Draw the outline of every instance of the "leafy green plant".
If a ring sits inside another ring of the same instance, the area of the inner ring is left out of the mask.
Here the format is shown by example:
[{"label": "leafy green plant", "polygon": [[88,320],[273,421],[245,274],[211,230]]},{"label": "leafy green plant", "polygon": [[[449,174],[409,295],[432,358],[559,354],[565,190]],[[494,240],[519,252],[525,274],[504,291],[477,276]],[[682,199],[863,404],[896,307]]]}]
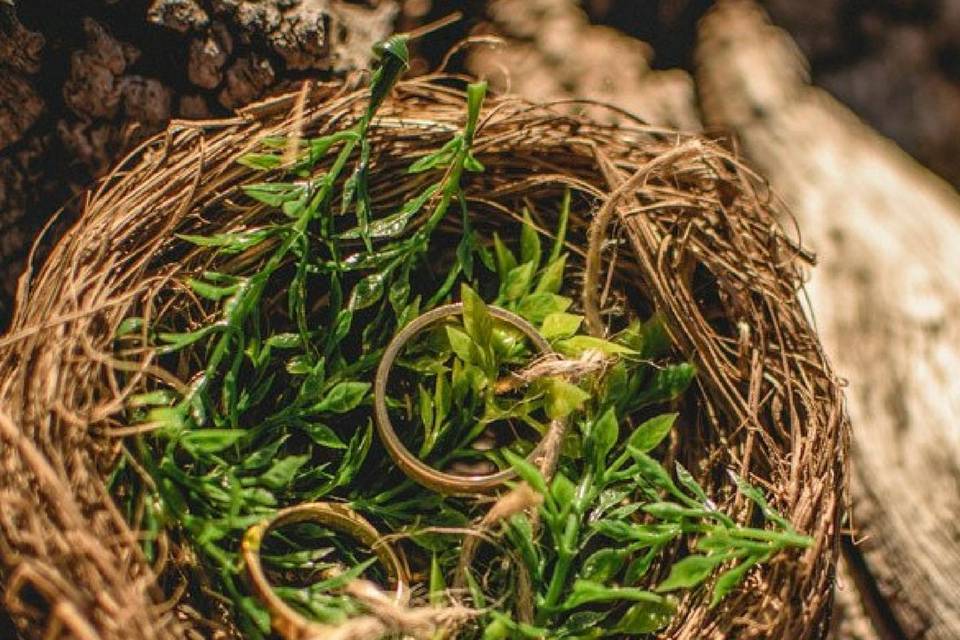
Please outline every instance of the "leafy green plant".
[{"label": "leafy green plant", "polygon": [[[679,417],[670,410],[695,378],[694,366],[676,360],[659,318],[624,318],[627,327],[607,340],[584,334],[565,251],[571,196],[563,197],[550,247],[527,210],[513,235],[482,234],[474,227],[463,184],[466,173],[485,171],[474,149],[486,87],[482,82],[467,87],[465,125],[434,153],[413,160],[408,171],[423,175],[423,187],[388,212],[371,191],[377,158],[370,134],[381,105],[407,64],[406,41],[396,36],[379,48],[380,64],[371,77],[369,106],[351,126],[325,136],[301,141],[293,164],[285,164],[287,140],[268,139],[238,162],[266,176],[242,189],[248,199],[275,212],[267,224],[208,235],[180,235],[182,242],[216,257],[256,255],[242,274],[208,269],[184,282],[208,306],[209,318],[199,326],[157,325],[149,328],[163,365],[192,372],[185,390],[159,387],[128,399],[129,420],[140,426],[112,480],[132,522],[142,529],[147,557],[155,558],[164,531],[192,549],[249,638],[270,633],[270,616],[243,584],[239,547],[243,532],[284,506],[322,499],[344,501],[401,542],[413,570],[425,582],[414,605],[440,606],[454,597],[466,599],[478,612],[463,638],[636,636],[659,629],[672,618],[675,592],[709,584],[714,605],[739,584],[751,568],[784,550],[810,543],[767,504],[762,493],[738,477],[738,489],[758,507],[764,526],[743,526],[718,509],[689,472],[679,466],[670,474],[654,457]],[[391,396],[390,409],[416,426],[412,451],[435,467],[480,460],[500,469],[510,467],[541,496],[535,518],[520,512],[506,520],[496,538],[497,553],[467,575],[468,594],[453,592],[465,530],[474,527],[490,504],[481,498],[440,496],[417,485],[396,468],[372,434],[371,393],[372,374],[391,336],[417,315],[451,299],[457,292],[465,307],[461,322],[447,322],[409,347],[399,362],[403,385]],[[382,580],[374,561],[331,531],[305,525],[273,538],[263,562],[281,583],[276,592],[311,619],[337,624],[365,610],[341,588],[356,576]],[[525,317],[567,362],[592,362],[576,375],[539,375],[515,384],[510,376],[533,365],[534,352],[520,335],[490,318],[487,301]],[[570,424],[557,466],[546,474],[525,459],[549,421],[560,417]],[[518,566],[529,579],[531,612],[513,607]],[[437,239],[443,222],[457,216],[460,234],[451,253]],[[511,426],[513,436],[490,448],[476,442],[496,424]],[[142,321],[130,318],[117,339],[132,340]],[[661,571],[661,560],[677,558]]]},{"label": "leafy green plant", "polygon": [[[588,342],[593,346],[622,357],[613,369],[576,388],[564,414],[578,416],[577,442],[550,482],[534,466],[509,449],[503,453],[525,481],[542,495],[540,538],[535,537],[529,519],[516,514],[504,526],[504,536],[524,564],[535,588],[534,624],[518,622],[501,612],[491,617],[483,637],[536,637],[577,638],[647,634],[669,623],[675,606],[671,592],[694,588],[719,573],[711,590],[713,606],[742,581],[749,569],[787,548],[809,546],[810,538],[798,534],[789,523],[769,507],[760,491],[738,478],[738,489],[758,506],[769,528],[742,527],[716,508],[689,471],[676,464],[676,480],[650,455],[670,433],[679,414],[655,414],[624,434],[621,429],[641,407],[662,403],[682,394],[693,375],[689,365],[661,371],[638,384],[649,351],[636,352],[626,344],[658,349],[656,321],[645,326],[633,325],[612,341]],[[665,579],[651,584],[648,574],[656,559],[678,542],[685,542],[696,551],[674,563]]]}]

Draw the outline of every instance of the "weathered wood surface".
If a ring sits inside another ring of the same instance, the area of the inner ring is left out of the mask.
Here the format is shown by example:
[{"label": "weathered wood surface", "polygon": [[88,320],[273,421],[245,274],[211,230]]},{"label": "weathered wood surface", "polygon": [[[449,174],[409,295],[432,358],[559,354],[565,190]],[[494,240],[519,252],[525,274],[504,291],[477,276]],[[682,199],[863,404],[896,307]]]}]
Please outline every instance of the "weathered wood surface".
[{"label": "weathered wood surface", "polygon": [[817,251],[821,265],[813,271],[808,291],[822,339],[839,372],[849,380],[848,401],[854,429],[851,482],[854,510],[849,525],[859,543],[854,547],[871,581],[860,595],[877,597],[866,606],[879,637],[937,640],[960,639],[960,395],[960,198],[954,190],[866,126],[826,93],[808,86],[804,63],[786,34],[772,27],[751,2],[732,0],[720,4],[702,23],[697,82],[707,123],[734,129],[746,154],[769,177],[773,189],[790,204],[805,245]]},{"label": "weathered wood surface", "polygon": [[[579,3],[574,0],[490,0],[487,9],[490,29],[507,40],[501,47],[474,47],[467,63],[468,69],[477,76],[489,78],[496,89],[506,90],[538,103],[575,99],[585,99],[615,106],[638,116],[653,124],[690,131],[701,129],[696,107],[693,80],[687,72],[677,69],[662,71],[650,68],[653,52],[649,45],[609,27],[593,25]],[[623,115],[606,107],[579,103],[554,108],[581,111],[602,122],[617,122]],[[583,46],[570,46],[575,42]]]},{"label": "weathered wood surface", "polygon": [[[861,588],[867,588],[856,569],[851,567],[851,559],[842,554],[837,568],[834,604],[828,636],[828,640],[901,640],[894,635],[881,634],[874,621],[877,613],[871,609],[871,599],[865,597],[861,592]],[[853,565],[858,563],[853,559]]]}]

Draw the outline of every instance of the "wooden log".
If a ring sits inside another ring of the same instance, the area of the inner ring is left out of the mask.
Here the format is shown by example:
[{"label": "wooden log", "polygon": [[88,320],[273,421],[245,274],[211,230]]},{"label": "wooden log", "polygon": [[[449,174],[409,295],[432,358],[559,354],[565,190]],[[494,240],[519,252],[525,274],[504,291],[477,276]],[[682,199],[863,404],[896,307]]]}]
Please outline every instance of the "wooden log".
[{"label": "wooden log", "polygon": [[[690,131],[702,128],[697,112],[692,77],[683,70],[654,71],[649,67],[653,52],[649,45],[611,28],[593,25],[576,0],[491,0],[488,5],[489,28],[507,40],[503,47],[474,47],[467,64],[472,73],[489,79],[498,90],[506,90],[536,102],[584,99],[612,105],[638,116],[648,123]],[[572,103],[554,108],[583,112],[602,122],[616,122],[623,117],[621,113],[601,106],[584,103]]]},{"label": "wooden log", "polygon": [[858,578],[856,567],[852,567],[848,557],[841,555],[837,570],[834,602],[830,628],[827,636],[828,640],[895,640],[895,636],[881,635],[873,621],[874,617],[868,607],[869,601],[862,596],[860,590],[864,586]]},{"label": "wooden log", "polygon": [[817,251],[821,261],[807,288],[822,339],[839,372],[849,379],[848,405],[854,425],[852,479],[853,514],[849,524],[858,543],[852,548],[867,575],[860,596],[877,598],[865,606],[880,637],[940,640],[960,638],[960,468],[960,320],[960,196],[950,187],[869,128],[827,94],[808,85],[804,62],[790,38],[772,26],[751,1],[727,0],[702,21],[697,78],[706,122],[735,130],[746,154],[767,174],[774,190],[790,204],[805,245]]}]

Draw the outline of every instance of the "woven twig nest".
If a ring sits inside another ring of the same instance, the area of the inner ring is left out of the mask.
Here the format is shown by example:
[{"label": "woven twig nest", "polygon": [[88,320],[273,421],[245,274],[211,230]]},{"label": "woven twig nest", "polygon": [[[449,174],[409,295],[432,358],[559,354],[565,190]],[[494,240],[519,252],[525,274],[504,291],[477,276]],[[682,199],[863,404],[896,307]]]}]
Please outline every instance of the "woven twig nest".
[{"label": "woven twig nest", "polygon": [[[570,248],[586,276],[587,320],[598,323],[604,306],[593,307],[608,264],[637,293],[626,302],[644,312],[659,311],[679,352],[698,367],[697,385],[684,399],[682,428],[669,451],[711,491],[726,483],[729,469],[760,485],[796,530],[813,536],[813,546],[781,554],[751,572],[744,586],[712,609],[707,594],[696,591],[683,597],[665,638],[816,638],[827,628],[841,511],[847,428],[839,382],[831,372],[800,301],[804,254],[777,226],[778,207],[760,180],[720,145],[624,119],[621,126],[603,126],[509,98],[488,99],[473,148],[486,170],[463,177],[466,196],[477,222],[495,228],[526,206],[549,217],[568,188],[592,211],[610,219],[600,224],[583,214],[570,217]],[[309,137],[339,130],[362,115],[368,94],[331,85],[315,88],[299,114],[296,95],[271,100],[224,121],[175,124],[127,158],[89,198],[82,218],[55,247],[42,269],[24,279],[12,329],[0,342],[3,409],[0,415],[0,554],[5,608],[25,634],[38,637],[149,638],[211,633],[204,619],[227,614],[205,595],[207,578],[189,555],[166,556],[163,565],[151,565],[105,485],[130,427],[123,415],[126,397],[152,377],[169,378],[151,350],[117,354],[114,335],[124,318],[203,317],[204,307],[182,282],[215,262],[218,269],[242,274],[258,257],[242,253],[225,259],[181,239],[182,234],[211,235],[261,223],[275,212],[244,199],[237,188],[253,180],[253,170],[235,161],[267,136],[288,135],[298,128]],[[464,95],[445,84],[427,80],[400,83],[371,128],[375,205],[387,207],[423,184],[421,175],[405,172],[409,161],[438,149],[462,125]],[[742,513],[749,507],[736,493],[715,491],[727,512]],[[587,255],[589,236],[612,239],[599,254]]]}]

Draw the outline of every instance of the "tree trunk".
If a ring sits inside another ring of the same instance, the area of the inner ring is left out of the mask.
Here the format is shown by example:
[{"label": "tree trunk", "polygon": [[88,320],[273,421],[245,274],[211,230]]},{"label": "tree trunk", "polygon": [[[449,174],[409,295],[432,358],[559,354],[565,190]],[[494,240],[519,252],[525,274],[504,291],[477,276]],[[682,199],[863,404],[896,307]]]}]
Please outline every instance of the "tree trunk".
[{"label": "tree trunk", "polygon": [[774,191],[789,203],[804,243],[818,252],[822,264],[813,272],[808,292],[822,339],[839,372],[850,379],[848,401],[854,426],[852,476],[852,566],[861,566],[860,593],[879,638],[960,639],[960,523],[955,516],[960,508],[960,389],[960,321],[960,198],[954,190],[866,126],[828,95],[807,85],[804,63],[789,37],[771,26],[751,2],[732,0],[722,2],[702,23],[698,78],[703,112],[708,123],[734,129],[746,153],[768,176]]},{"label": "tree trunk", "polygon": [[[649,67],[653,52],[649,45],[609,27],[592,25],[576,0],[491,0],[488,6],[489,28],[508,40],[502,47],[474,47],[467,64],[469,70],[478,76],[489,78],[496,88],[506,90],[538,103],[581,98],[612,105],[636,115],[653,124],[689,131],[699,130],[701,126],[696,107],[692,77],[683,70],[654,71]],[[617,122],[624,114],[602,106],[580,103],[555,107],[585,112],[601,122]]]},{"label": "tree trunk", "polygon": [[[0,330],[7,325],[16,283],[36,234],[58,207],[65,206],[64,225],[79,203],[77,196],[139,142],[162,130],[171,118],[204,118],[221,115],[307,77],[324,78],[367,65],[372,45],[392,32],[398,7],[392,0],[23,0],[0,0]],[[56,229],[47,235],[53,241],[59,234]]]}]

